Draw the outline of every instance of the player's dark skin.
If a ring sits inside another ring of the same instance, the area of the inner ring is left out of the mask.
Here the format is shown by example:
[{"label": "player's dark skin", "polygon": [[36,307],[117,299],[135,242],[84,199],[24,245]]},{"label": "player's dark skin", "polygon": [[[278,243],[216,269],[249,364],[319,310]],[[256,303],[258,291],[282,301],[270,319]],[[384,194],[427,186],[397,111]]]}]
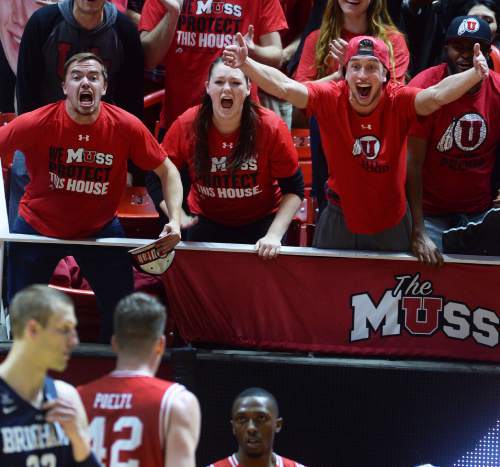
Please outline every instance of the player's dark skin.
[{"label": "player's dark skin", "polygon": [[271,400],[265,397],[252,397],[239,398],[234,404],[231,423],[233,432],[238,442],[238,451],[236,455],[239,463],[242,467],[274,467],[276,462],[275,456],[273,452],[274,435],[281,430],[283,421],[278,415],[277,407],[273,404]]}]

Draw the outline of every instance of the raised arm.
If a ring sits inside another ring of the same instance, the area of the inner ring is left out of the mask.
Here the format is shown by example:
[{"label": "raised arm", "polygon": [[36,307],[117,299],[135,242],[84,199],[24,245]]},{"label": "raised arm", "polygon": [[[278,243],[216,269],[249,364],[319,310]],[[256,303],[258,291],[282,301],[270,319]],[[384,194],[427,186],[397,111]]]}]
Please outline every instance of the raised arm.
[{"label": "raised arm", "polygon": [[187,391],[183,391],[174,399],[169,419],[164,427],[166,443],[165,454],[165,467],[196,467],[195,453],[199,438],[201,421],[200,407],[198,401],[194,395]]},{"label": "raised arm", "polygon": [[422,116],[429,115],[443,106],[459,98],[489,75],[489,69],[486,60],[481,52],[479,43],[475,43],[474,47],[473,68],[447,77],[435,85],[420,91],[415,98],[415,109],[417,114]]},{"label": "raised arm", "polygon": [[171,250],[180,240],[180,227],[182,207],[183,189],[181,179],[178,170],[174,165],[167,157],[162,164],[154,170],[156,174],[161,180],[162,190],[168,213],[169,221],[165,226],[160,236],[164,239],[162,246],[166,249]]},{"label": "raised arm", "polygon": [[151,69],[161,63],[168,51],[175,34],[178,20],[183,3],[183,0],[160,0],[165,7],[166,11],[163,17],[155,27],[150,31],[142,31],[140,38],[144,53],[144,62],[146,68]]},{"label": "raised arm", "polygon": [[422,168],[424,164],[427,144],[424,139],[412,137],[410,136],[408,140],[407,183],[407,194],[412,216],[411,250],[418,260],[426,264],[439,265],[443,265],[443,259],[441,254],[434,243],[428,235],[425,229],[422,205]]},{"label": "raised arm", "polygon": [[298,108],[302,109],[307,107],[308,99],[308,91],[306,86],[289,78],[277,69],[257,62],[248,56],[248,49],[245,40],[241,34],[237,33],[235,43],[225,48],[222,56],[225,64],[234,68],[239,68],[259,87],[269,94],[288,101]]},{"label": "raised arm", "polygon": [[255,43],[254,38],[254,29],[253,25],[250,25],[247,33],[244,37],[249,52],[249,56],[260,63],[275,67],[280,67],[282,63],[282,52],[283,54],[281,38],[278,32],[271,32],[263,35],[258,38],[258,43]]}]

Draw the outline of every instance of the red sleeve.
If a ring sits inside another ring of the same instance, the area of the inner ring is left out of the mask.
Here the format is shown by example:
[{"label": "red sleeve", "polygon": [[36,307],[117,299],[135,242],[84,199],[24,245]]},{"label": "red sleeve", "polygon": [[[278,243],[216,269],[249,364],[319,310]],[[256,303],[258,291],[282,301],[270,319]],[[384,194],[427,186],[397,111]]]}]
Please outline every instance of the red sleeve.
[{"label": "red sleeve", "polygon": [[410,56],[409,52],[404,35],[399,32],[395,32],[389,36],[393,49],[395,65],[395,77],[391,69],[391,78],[396,80],[398,83],[405,84],[405,76],[408,69],[410,60]]},{"label": "red sleeve", "polygon": [[[433,123],[433,117],[434,113],[426,117],[422,116],[418,116],[412,126],[410,130],[409,136],[425,139],[429,137]],[[421,88],[426,88],[434,84],[435,79],[433,75],[431,75],[431,82],[429,76],[429,71],[423,70],[410,80],[408,86],[412,87]]]},{"label": "red sleeve", "polygon": [[[415,100],[416,96],[422,89],[411,86],[406,86],[398,84],[393,84],[394,87],[388,92],[394,92],[399,115],[408,122],[410,126],[414,124],[417,120],[417,116],[415,108]],[[391,86],[390,82],[387,86]]]},{"label": "red sleeve", "polygon": [[30,113],[26,113],[16,118],[7,124],[0,127],[0,154],[5,155],[17,149],[27,152],[27,148],[31,147],[29,143],[33,141],[32,135],[33,131],[31,122]]},{"label": "red sleeve", "polygon": [[305,40],[299,63],[296,72],[295,79],[300,82],[311,81],[316,78],[317,72],[315,62],[315,51],[317,42],[319,38],[320,29],[318,29],[310,33]]},{"label": "red sleeve", "polygon": [[326,82],[310,82],[304,83],[308,90],[308,102],[306,111],[308,115],[316,114],[314,115],[323,114],[328,117],[329,114],[335,109],[343,87],[347,86],[346,81],[340,81],[338,82],[332,81]]},{"label": "red sleeve", "polygon": [[[259,9],[256,13],[255,25],[255,33],[257,38],[263,35],[273,32],[277,32],[288,28],[287,22],[281,6],[279,0],[263,0],[258,4],[260,5]],[[250,0],[253,2],[257,0]]]},{"label": "red sleeve", "polygon": [[270,172],[272,178],[284,178],[292,176],[298,170],[298,155],[293,142],[290,132],[282,119],[278,118],[275,124],[273,121],[274,130],[271,139],[274,143],[269,154]]},{"label": "red sleeve", "polygon": [[175,164],[177,168],[181,168],[186,164],[188,156],[186,148],[186,133],[183,129],[180,118],[177,118],[168,130],[161,144],[162,149],[168,156],[171,161]]},{"label": "red sleeve", "polygon": [[151,31],[160,21],[166,13],[166,9],[162,3],[158,0],[146,0],[142,10],[141,17],[139,24],[139,31]]},{"label": "red sleeve", "polygon": [[137,119],[134,118],[131,134],[132,134],[131,142],[130,155],[131,160],[139,167],[144,170],[155,170],[165,160],[166,156],[163,150],[149,130]]}]

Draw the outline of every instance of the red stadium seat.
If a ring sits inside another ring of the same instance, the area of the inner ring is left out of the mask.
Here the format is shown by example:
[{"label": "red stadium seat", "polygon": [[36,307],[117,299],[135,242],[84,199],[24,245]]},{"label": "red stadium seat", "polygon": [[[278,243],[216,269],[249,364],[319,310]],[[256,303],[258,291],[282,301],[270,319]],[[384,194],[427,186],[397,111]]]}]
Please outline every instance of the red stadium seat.
[{"label": "red stadium seat", "polygon": [[310,160],[311,158],[310,137],[309,133],[309,129],[296,128],[291,130],[291,132],[294,144],[299,156],[299,160]]},{"label": "red stadium seat", "polygon": [[299,160],[299,166],[301,169],[303,174],[304,180],[304,184],[306,188],[310,188],[312,185],[312,164],[311,160]]},{"label": "red stadium seat", "polygon": [[145,187],[130,186],[125,188],[118,210],[118,216],[128,237],[141,238],[156,238],[159,234],[161,230],[159,223],[159,216],[149,195]]}]

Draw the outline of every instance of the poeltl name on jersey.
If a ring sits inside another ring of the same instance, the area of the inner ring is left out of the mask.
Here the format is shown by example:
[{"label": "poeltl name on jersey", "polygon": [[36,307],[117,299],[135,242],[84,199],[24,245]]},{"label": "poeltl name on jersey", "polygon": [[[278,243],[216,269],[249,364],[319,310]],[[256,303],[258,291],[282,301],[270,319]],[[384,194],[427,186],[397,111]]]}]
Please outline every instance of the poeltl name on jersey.
[{"label": "poeltl name on jersey", "polygon": [[351,305],[353,312],[353,322],[350,334],[350,342],[354,342],[368,339],[375,333],[380,333],[381,337],[402,335],[403,332],[413,336],[432,336],[440,331],[449,338],[462,341],[471,338],[478,344],[492,348],[499,344],[499,327],[500,321],[499,314],[494,310],[471,304],[448,300],[444,296],[433,295],[433,284],[429,281],[420,281],[419,273],[413,275],[403,275],[395,276],[396,286],[391,289],[387,289],[377,303],[376,299],[368,293],[355,294],[351,296]]}]

